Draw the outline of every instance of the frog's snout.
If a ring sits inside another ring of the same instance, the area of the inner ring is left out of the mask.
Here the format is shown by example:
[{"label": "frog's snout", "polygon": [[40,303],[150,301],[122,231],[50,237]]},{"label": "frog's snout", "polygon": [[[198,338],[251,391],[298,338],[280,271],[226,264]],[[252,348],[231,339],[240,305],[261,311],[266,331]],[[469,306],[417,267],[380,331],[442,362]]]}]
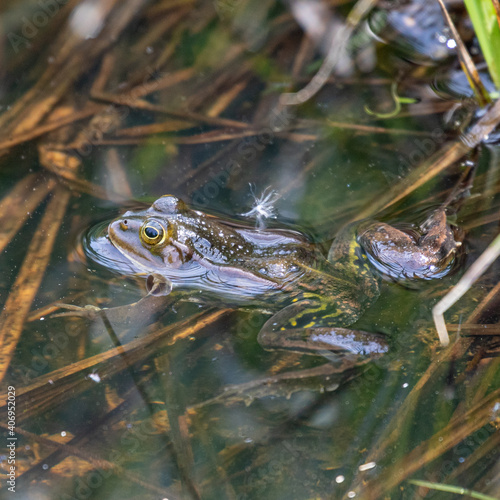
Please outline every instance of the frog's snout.
[{"label": "frog's snout", "polygon": [[112,242],[120,241],[130,229],[130,225],[129,220],[125,219],[116,220],[111,222],[108,227],[108,235]]},{"label": "frog's snout", "polygon": [[122,230],[126,230],[128,224],[124,225],[122,221],[114,221],[109,224],[108,229],[108,233],[111,237],[115,235],[120,231]]}]

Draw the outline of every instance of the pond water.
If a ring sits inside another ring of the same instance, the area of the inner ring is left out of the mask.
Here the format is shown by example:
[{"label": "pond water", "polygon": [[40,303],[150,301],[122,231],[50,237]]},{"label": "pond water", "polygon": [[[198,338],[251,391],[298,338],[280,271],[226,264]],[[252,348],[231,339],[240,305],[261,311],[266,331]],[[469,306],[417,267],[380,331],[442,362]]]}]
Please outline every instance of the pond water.
[{"label": "pond water", "polygon": [[[10,1],[0,7],[5,61],[0,76],[0,283],[1,399],[0,497],[35,499],[153,499],[458,498],[458,494],[411,483],[412,479],[466,488],[493,498],[500,498],[499,444],[500,400],[498,360],[498,264],[446,315],[453,347],[441,348],[432,320],[431,309],[498,234],[499,151],[495,131],[481,144],[413,190],[415,171],[423,174],[485,113],[476,105],[458,64],[454,42],[436,5],[418,1],[400,6],[375,6],[354,30],[331,75],[318,92],[299,105],[284,105],[282,95],[303,89],[321,67],[352,6],[343,2],[279,2],[271,0],[50,2]],[[84,256],[85,234],[128,210],[146,207],[162,195],[173,194],[195,209],[253,227],[279,227],[301,232],[325,254],[333,237],[349,222],[369,218],[408,226],[421,221],[464,184],[449,206],[448,218],[466,233],[458,271],[439,279],[397,283],[380,279],[380,296],[349,329],[381,335],[389,346],[385,355],[353,359],[328,350],[316,355],[262,348],[257,337],[278,299],[204,301],[195,286],[182,295],[175,290],[161,308],[130,306],[146,295],[145,278],[113,273]],[[478,52],[464,12],[455,8],[466,43]],[[486,71],[480,72],[488,89],[493,88]]]}]

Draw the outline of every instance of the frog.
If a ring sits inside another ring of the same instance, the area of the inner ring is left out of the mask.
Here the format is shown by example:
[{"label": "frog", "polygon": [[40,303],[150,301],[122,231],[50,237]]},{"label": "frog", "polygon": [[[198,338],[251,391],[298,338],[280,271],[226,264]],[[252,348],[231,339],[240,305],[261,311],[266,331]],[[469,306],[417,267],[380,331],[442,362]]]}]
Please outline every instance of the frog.
[{"label": "frog", "polygon": [[[443,277],[451,270],[461,244],[456,232],[448,222],[444,208],[438,208],[417,228],[400,228],[370,219],[347,224],[338,233],[326,253],[302,232],[287,228],[263,228],[213,215],[191,208],[175,195],[164,195],[143,210],[130,210],[110,222],[102,235],[86,246],[94,250],[87,255],[120,273],[145,277],[149,291],[161,290],[160,294],[181,293],[191,296],[202,294],[219,298],[224,304],[251,305],[271,314],[258,334],[258,341],[266,349],[285,349],[309,353],[319,351],[347,352],[357,356],[376,356],[388,351],[388,342],[376,333],[348,330],[379,297],[381,280],[430,279]],[[151,283],[161,283],[161,287],[154,287]]]}]

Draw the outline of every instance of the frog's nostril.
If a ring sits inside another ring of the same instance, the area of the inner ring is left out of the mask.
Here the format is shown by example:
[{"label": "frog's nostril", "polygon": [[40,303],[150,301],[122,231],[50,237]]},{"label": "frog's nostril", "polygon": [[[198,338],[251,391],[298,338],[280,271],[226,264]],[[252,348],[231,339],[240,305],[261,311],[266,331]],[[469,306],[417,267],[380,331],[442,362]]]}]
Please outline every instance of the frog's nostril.
[{"label": "frog's nostril", "polygon": [[126,220],[122,220],[124,221],[120,221],[120,228],[124,231],[126,231],[128,228],[128,221]]}]

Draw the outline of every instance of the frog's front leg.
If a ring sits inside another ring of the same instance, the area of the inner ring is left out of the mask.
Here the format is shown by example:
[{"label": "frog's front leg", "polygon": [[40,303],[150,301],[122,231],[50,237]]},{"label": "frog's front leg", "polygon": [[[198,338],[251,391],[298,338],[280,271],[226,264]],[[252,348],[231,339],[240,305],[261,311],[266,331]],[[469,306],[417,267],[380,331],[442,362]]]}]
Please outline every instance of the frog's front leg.
[{"label": "frog's front leg", "polygon": [[81,307],[69,304],[58,304],[58,307],[67,311],[53,314],[50,317],[76,316],[86,318],[92,321],[96,320],[100,318],[107,327],[118,326],[122,329],[127,328],[134,328],[147,326],[155,321],[165,310],[168,304],[172,302],[169,295],[172,290],[172,283],[166,278],[157,274],[152,274],[147,277],[146,283],[147,295],[136,302],[121,306],[117,306],[110,308],[102,308],[91,305]]},{"label": "frog's front leg", "polygon": [[372,356],[382,354],[388,351],[388,345],[383,336],[362,331],[357,331],[338,326],[351,324],[356,318],[353,319],[353,312],[344,306],[333,308],[319,295],[310,294],[307,298],[300,299],[284,308],[274,315],[265,323],[260,332],[258,338],[259,343],[266,349],[283,349],[314,354],[317,351],[326,351],[343,352],[358,355]]}]

